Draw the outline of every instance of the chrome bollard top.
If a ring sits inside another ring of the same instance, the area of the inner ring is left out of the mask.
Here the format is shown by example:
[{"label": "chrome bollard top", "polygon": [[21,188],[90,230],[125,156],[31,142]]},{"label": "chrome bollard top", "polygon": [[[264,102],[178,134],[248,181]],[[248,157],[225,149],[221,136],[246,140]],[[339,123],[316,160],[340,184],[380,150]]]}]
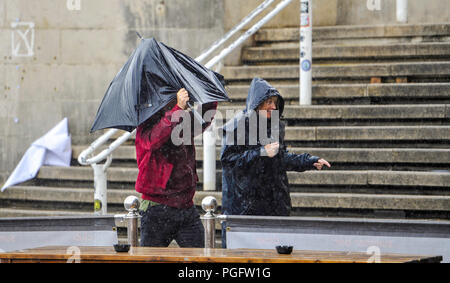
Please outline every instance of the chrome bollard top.
[{"label": "chrome bollard top", "polygon": [[125,199],[124,204],[124,206],[127,211],[130,212],[137,212],[139,208],[140,204],[140,203],[139,199],[135,196],[129,196]]},{"label": "chrome bollard top", "polygon": [[215,197],[211,196],[206,196],[202,201],[201,205],[203,210],[207,213],[214,213],[217,207],[217,201]]}]

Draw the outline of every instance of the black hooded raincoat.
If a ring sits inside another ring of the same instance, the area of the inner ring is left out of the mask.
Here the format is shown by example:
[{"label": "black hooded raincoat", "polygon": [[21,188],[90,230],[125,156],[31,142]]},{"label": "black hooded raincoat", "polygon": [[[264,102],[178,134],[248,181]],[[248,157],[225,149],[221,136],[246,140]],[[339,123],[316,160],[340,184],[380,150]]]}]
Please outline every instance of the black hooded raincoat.
[{"label": "black hooded raincoat", "polygon": [[[313,165],[320,159],[307,153],[298,155],[290,153],[286,150],[284,142],[284,125],[282,121],[275,127],[271,127],[271,120],[267,121],[267,135],[262,135],[258,132],[256,143],[252,141],[251,133],[255,131],[251,126],[252,115],[258,116],[256,109],[264,101],[272,96],[277,96],[279,114],[281,118],[284,107],[284,101],[279,92],[264,80],[256,77],[251,84],[246,103],[246,109],[224,126],[224,137],[221,153],[221,161],[223,169],[222,184],[222,213],[229,215],[256,215],[289,216],[291,208],[291,202],[287,171],[296,171],[300,172],[315,169]],[[263,143],[261,137],[269,139],[273,136],[273,131],[278,131],[280,147],[278,154],[272,158],[264,155],[264,145],[275,141]],[[245,123],[245,140],[242,129],[241,123]],[[239,139],[244,140],[246,144],[239,143]]]}]

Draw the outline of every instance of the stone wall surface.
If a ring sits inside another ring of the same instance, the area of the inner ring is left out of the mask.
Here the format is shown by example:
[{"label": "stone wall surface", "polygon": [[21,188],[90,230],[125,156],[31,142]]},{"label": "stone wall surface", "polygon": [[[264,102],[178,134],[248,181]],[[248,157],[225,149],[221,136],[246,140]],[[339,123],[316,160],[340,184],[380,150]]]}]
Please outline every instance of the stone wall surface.
[{"label": "stone wall surface", "polygon": [[193,57],[197,56],[206,48],[223,34],[223,0],[169,0],[165,1],[153,0],[24,0],[0,0],[0,184],[11,173],[30,144],[43,135],[65,117],[69,119],[69,128],[73,144],[89,144],[100,134],[88,134],[101,100],[109,84],[139,42],[136,31],[145,37],[153,37]]},{"label": "stone wall surface", "polygon": [[[396,0],[312,0],[313,12],[313,26],[352,25],[373,25],[396,24]],[[408,24],[438,23],[450,22],[450,15],[448,12],[450,4],[447,0],[408,0]],[[227,31],[237,22],[245,16],[264,0],[224,0],[225,26]],[[270,22],[265,26],[274,28],[281,27],[297,27],[299,24],[299,18],[300,0],[293,0],[291,4]],[[272,6],[274,6],[282,0],[276,0]]]}]

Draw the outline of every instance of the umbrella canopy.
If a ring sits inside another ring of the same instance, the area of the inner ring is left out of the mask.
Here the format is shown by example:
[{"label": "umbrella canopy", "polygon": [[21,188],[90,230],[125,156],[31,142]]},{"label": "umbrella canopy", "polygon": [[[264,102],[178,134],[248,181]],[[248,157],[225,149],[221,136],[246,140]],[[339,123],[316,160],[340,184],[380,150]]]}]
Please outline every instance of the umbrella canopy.
[{"label": "umbrella canopy", "polygon": [[110,84],[98,110],[91,132],[107,128],[115,128],[131,132],[139,125],[143,123],[176,98],[176,94],[180,88],[184,88],[189,92],[190,102],[202,104],[229,100],[224,87],[224,80],[223,76],[206,68],[188,56],[154,39],[143,39],[138,47]]}]

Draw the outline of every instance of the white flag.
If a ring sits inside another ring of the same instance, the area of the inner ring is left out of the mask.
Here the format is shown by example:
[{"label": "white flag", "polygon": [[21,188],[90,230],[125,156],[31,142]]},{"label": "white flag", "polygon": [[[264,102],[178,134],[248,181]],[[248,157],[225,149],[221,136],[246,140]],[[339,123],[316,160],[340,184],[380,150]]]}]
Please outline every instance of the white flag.
[{"label": "white flag", "polygon": [[69,167],[70,163],[72,150],[71,149],[71,138],[68,131],[68,121],[66,117],[62,121],[45,135],[32,143],[31,147],[27,151],[13,172],[4,185],[1,190],[2,192],[8,187],[33,179],[37,174],[42,165],[55,166]]}]

